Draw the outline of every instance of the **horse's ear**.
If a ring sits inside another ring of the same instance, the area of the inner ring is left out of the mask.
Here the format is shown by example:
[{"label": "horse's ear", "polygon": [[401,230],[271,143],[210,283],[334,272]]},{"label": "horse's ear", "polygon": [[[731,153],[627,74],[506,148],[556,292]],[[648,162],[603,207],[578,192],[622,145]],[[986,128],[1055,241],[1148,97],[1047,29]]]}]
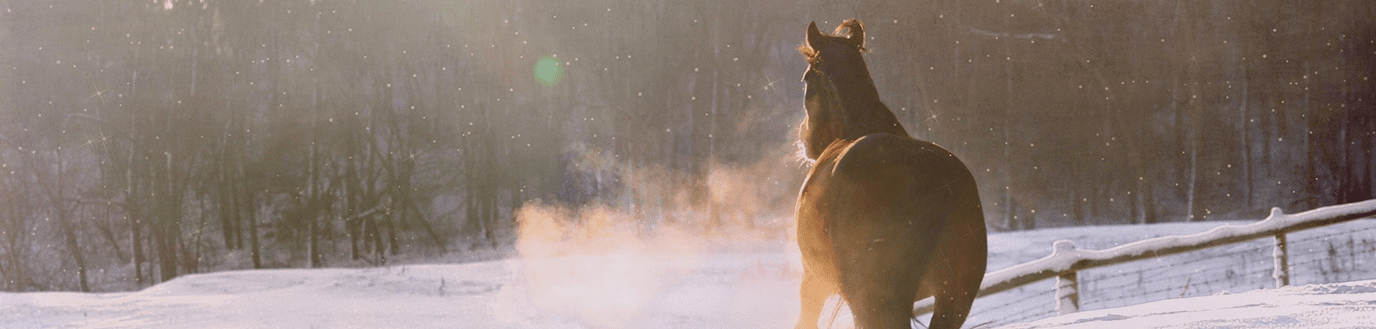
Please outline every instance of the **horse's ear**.
[{"label": "horse's ear", "polygon": [[814,21],[809,23],[806,34],[806,46],[812,49],[816,49],[818,44],[821,42],[823,36],[818,29]]},{"label": "horse's ear", "polygon": [[842,23],[841,27],[838,27],[838,31],[842,27],[849,28],[849,35],[847,39],[856,49],[864,49],[864,32],[863,23],[857,19],[849,19]]}]

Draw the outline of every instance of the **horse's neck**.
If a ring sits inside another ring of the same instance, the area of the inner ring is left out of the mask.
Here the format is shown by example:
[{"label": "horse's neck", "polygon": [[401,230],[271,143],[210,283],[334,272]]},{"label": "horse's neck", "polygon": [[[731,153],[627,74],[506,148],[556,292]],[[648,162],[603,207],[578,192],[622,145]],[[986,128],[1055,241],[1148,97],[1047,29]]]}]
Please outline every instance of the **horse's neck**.
[{"label": "horse's neck", "polygon": [[904,137],[910,137],[891,110],[876,98],[853,104],[848,104],[846,112],[848,116],[846,131],[842,134],[846,140],[853,140],[863,136],[878,133],[886,133]]},{"label": "horse's neck", "polygon": [[852,140],[866,135],[878,133],[886,133],[906,137],[910,137],[891,111],[881,100],[874,82],[865,68],[858,76],[848,77],[849,83],[845,83],[846,90],[838,90],[841,94],[849,96],[841,99],[841,106],[846,116],[846,125],[842,134],[843,139]]}]

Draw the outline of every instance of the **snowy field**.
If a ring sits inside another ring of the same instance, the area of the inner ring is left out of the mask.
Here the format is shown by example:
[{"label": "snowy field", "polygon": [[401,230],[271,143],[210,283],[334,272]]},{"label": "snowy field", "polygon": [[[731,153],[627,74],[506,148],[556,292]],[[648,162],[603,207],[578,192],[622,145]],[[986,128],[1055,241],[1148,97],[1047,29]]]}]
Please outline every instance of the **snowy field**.
[{"label": "snowy field", "polygon": [[[416,264],[364,269],[305,269],[238,271],[189,275],[135,293],[0,293],[0,328],[790,328],[797,314],[797,256],[785,242],[764,242],[748,247],[749,252],[719,252],[593,255],[461,264]],[[1085,312],[1004,326],[1011,328],[1221,328],[1351,328],[1376,326],[1376,281],[1367,281],[1373,264],[1357,261],[1340,265],[1366,270],[1343,270],[1346,275],[1327,278],[1351,282],[1259,290],[1179,288],[1164,284],[1175,298],[1120,307],[1096,307],[1086,300]],[[1083,249],[1100,249],[1156,236],[1202,232],[1222,223],[1206,223],[1052,229],[991,235],[990,271],[1047,256],[1053,240],[1072,239]],[[1317,246],[1321,259],[1342,259],[1348,252],[1323,251],[1321,246],[1350,244],[1359,250],[1376,222],[1363,220],[1308,232]],[[1294,257],[1297,285],[1313,281],[1300,266],[1306,257]],[[1029,303],[1050,307],[1052,297],[1037,290]],[[967,327],[992,321],[977,308]],[[1244,261],[1229,249],[1212,259]],[[1087,300],[1097,293],[1093,283],[1081,283]],[[842,310],[835,327],[848,327],[849,316]],[[997,294],[978,303],[1003,304]],[[1339,232],[1366,232],[1364,236],[1332,235]],[[1315,260],[1316,267],[1340,268]],[[1257,257],[1269,259],[1269,248]],[[1204,278],[1183,278],[1200,283]],[[1254,250],[1238,247],[1248,255]]]},{"label": "snowy field", "polygon": [[1376,279],[1343,283],[1294,286],[1277,289],[1259,290],[1235,294],[1221,293],[1217,295],[1160,301],[1126,307],[1083,312],[1040,320],[1032,323],[1011,325],[1003,328],[1018,329],[1049,328],[1074,329],[1109,328],[1376,328]]}]

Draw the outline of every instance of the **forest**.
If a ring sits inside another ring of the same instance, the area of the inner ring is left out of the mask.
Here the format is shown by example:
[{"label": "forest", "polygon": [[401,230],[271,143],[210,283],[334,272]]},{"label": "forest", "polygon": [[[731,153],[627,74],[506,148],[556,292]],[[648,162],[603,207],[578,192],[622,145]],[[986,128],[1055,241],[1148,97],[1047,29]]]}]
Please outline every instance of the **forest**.
[{"label": "forest", "polygon": [[930,0],[882,1],[758,0],[754,1],[318,0],[218,1],[195,0],[45,1],[0,0],[0,260],[0,291],[117,291],[137,289],[192,273],[255,268],[377,266],[408,259],[467,261],[511,257],[518,210],[528,205],[601,206],[635,217],[645,235],[668,223],[701,228],[706,235],[750,231],[763,238],[787,239],[797,189],[807,168],[796,145],[805,63],[797,51],[809,21],[827,29],[850,17],[865,21],[868,64],[882,98],[914,136],[950,148],[973,170],[981,190],[987,225],[995,231],[1075,226],[1262,218],[1271,206],[1294,211],[1373,198],[1376,167],[1376,3],[1361,1]]}]

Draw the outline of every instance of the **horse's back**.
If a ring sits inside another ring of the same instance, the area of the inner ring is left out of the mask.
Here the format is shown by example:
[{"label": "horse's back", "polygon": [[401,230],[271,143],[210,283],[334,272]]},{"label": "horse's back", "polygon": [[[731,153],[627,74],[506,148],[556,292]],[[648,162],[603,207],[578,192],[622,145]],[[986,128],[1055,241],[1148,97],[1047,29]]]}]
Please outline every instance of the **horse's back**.
[{"label": "horse's back", "polygon": [[947,218],[952,212],[963,207],[979,207],[978,194],[973,177],[964,164],[949,151],[933,143],[893,134],[870,134],[846,144],[835,145],[827,150],[835,156],[822,156],[818,167],[829,172],[813,172],[811,179],[821,179],[838,196],[852,201],[837,206],[851,205],[874,214],[901,220],[905,226],[910,218],[924,218],[928,219]]},{"label": "horse's back", "polygon": [[[869,181],[886,181],[896,183],[906,183],[915,190],[905,191],[893,191],[903,193],[919,193],[926,192],[928,188],[937,187],[945,195],[954,195],[958,192],[973,192],[973,177],[963,163],[948,150],[932,143],[904,136],[882,133],[863,136],[838,151],[832,176],[858,182]],[[958,186],[965,186],[968,190],[956,191]]]}]

